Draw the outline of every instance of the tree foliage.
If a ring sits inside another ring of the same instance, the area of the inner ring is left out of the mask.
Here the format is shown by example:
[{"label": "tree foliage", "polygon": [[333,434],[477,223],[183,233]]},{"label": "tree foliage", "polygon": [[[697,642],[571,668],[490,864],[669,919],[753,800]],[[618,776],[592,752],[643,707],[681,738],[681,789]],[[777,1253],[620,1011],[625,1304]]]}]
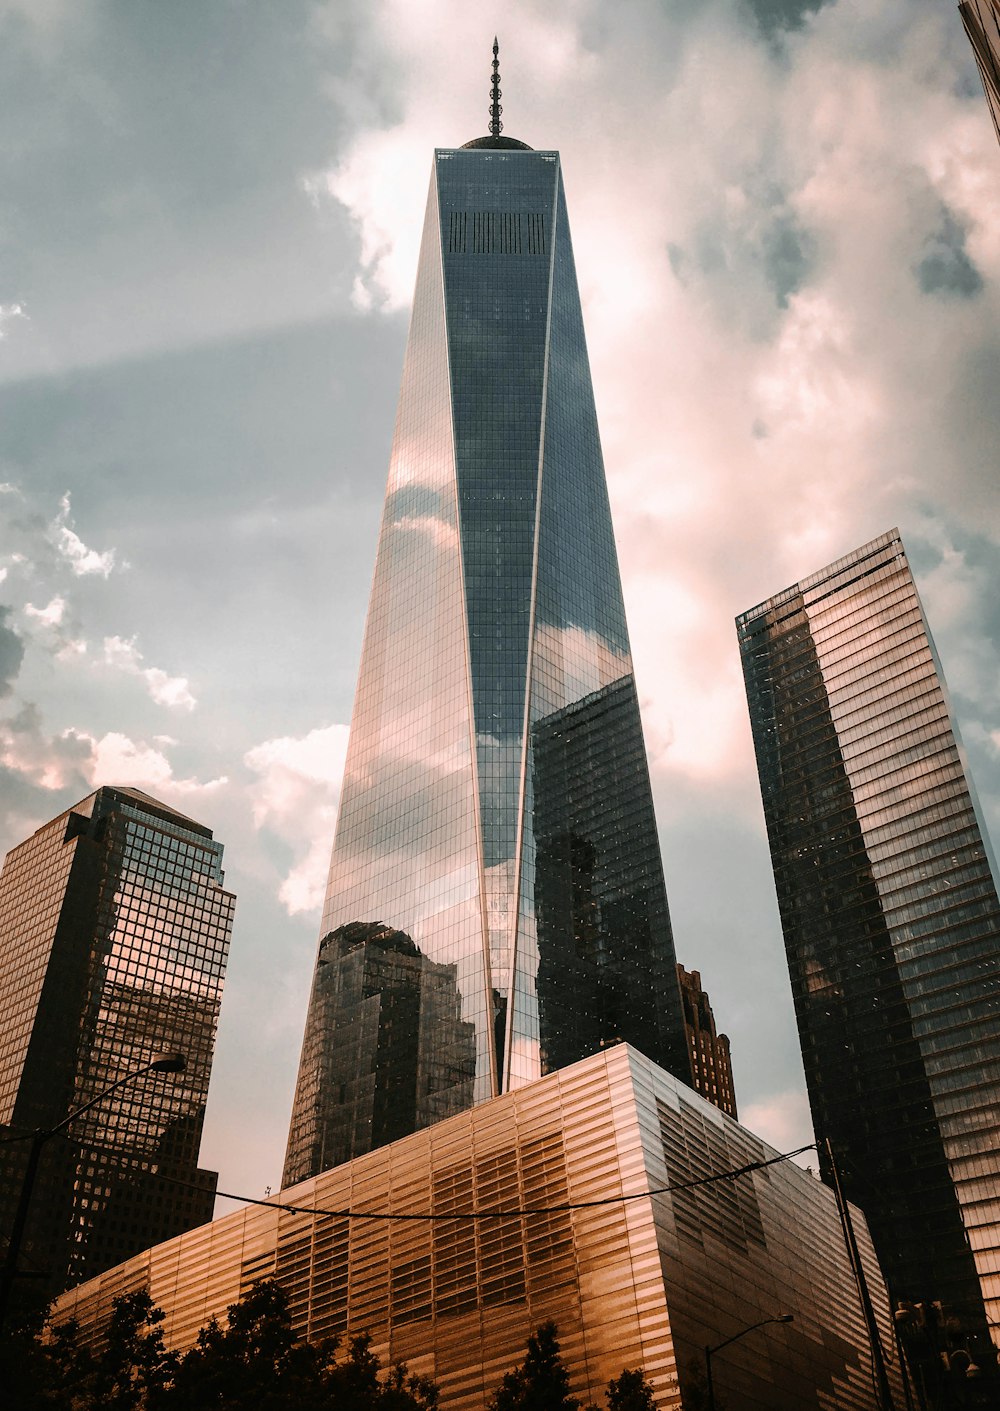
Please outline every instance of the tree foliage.
[{"label": "tree foliage", "polygon": [[[384,1369],[366,1334],[352,1338],[344,1348],[336,1337],[312,1344],[296,1335],[286,1295],[277,1283],[267,1280],[256,1283],[240,1301],[230,1306],[224,1323],[214,1318],[199,1332],[196,1344],[181,1355],[166,1348],[163,1335],[164,1316],[144,1291],[117,1298],[101,1344],[88,1347],[73,1321],[45,1329],[42,1313],[24,1319],[21,1327],[0,1341],[0,1387],[15,1411],[436,1411],[439,1391],[431,1380],[410,1374],[403,1363]],[[490,1411],[585,1411],[569,1391],[569,1376],[561,1358],[556,1326],[548,1321],[529,1337],[524,1362],[507,1373],[488,1404]],[[655,1411],[652,1390],[641,1371],[627,1369],[606,1388],[607,1411]]]},{"label": "tree foliage", "polygon": [[618,1378],[612,1379],[609,1383],[606,1394],[608,1411],[655,1411],[655,1406],[653,1389],[641,1370],[625,1369]]},{"label": "tree foliage", "polygon": [[312,1345],[295,1335],[285,1293],[273,1281],[261,1281],[229,1309],[225,1326],[214,1319],[200,1331],[196,1345],[181,1356],[164,1347],[161,1326],[164,1316],[143,1292],[116,1299],[103,1346],[94,1351],[81,1344],[75,1323],[62,1324],[43,1336],[39,1322],[25,1326],[4,1340],[2,1363],[17,1411],[209,1411],[435,1411],[438,1390],[428,1379],[410,1375],[402,1364],[384,1370],[366,1335],[353,1338],[341,1358],[337,1338]]},{"label": "tree foliage", "polygon": [[560,1355],[556,1325],[546,1321],[529,1338],[524,1362],[506,1374],[488,1405],[490,1411],[579,1411],[580,1402],[569,1394],[569,1377]]}]

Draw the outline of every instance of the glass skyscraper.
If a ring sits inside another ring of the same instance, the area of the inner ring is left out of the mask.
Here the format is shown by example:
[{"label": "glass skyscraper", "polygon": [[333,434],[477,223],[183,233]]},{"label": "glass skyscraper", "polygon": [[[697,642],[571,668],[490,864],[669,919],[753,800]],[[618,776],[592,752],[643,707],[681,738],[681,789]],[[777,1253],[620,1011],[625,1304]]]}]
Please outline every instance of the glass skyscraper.
[{"label": "glass skyscraper", "polygon": [[767,828],[816,1137],[830,1139],[849,1196],[864,1208],[893,1297],[924,1304],[926,1319],[940,1324],[935,1337],[968,1340],[984,1370],[993,1363],[987,1328],[997,1338],[1000,1317],[1000,910],[993,860],[948,704],[945,685],[900,537],[893,530],[737,618]]},{"label": "glass skyscraper", "polygon": [[47,824],[8,854],[0,878],[0,1216],[4,1236],[10,1229],[29,1144],[17,1137],[50,1128],[119,1079],[164,1052],[180,1051],[187,1061],[183,1075],[152,1076],[122,1089],[46,1144],[21,1257],[24,1269],[49,1271],[48,1292],[54,1292],[212,1218],[217,1174],[199,1169],[198,1158],[235,898],[223,888],[222,848],[209,829],[134,789],[103,787]]},{"label": "glass skyscraper", "polygon": [[499,136],[499,122],[490,137],[435,153],[389,477],[315,976],[289,1136],[284,1183],[293,1183],[578,1059],[622,1038],[687,1081],[690,1077],[671,935],[558,154]]},{"label": "glass skyscraper", "polygon": [[996,132],[1000,140],[1000,0],[962,0],[959,9],[966,31],[973,49]]}]

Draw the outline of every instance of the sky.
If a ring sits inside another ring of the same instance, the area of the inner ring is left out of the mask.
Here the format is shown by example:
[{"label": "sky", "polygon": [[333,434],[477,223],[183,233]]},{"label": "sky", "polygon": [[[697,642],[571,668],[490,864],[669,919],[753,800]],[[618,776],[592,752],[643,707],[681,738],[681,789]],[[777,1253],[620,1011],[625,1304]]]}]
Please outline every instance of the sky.
[{"label": "sky", "polygon": [[210,826],[226,847],[226,881],[239,898],[201,1159],[229,1190],[257,1196],[279,1184],[369,588],[432,153],[487,131],[492,35],[500,34],[505,134],[561,153],[679,960],[701,972],[720,1027],[730,1035],[741,1121],[784,1150],[812,1140],[732,619],[890,527],[903,531],[995,845],[1000,842],[1000,520],[995,454],[1000,428],[1000,152],[959,15],[947,0],[600,0],[172,0],[0,0],[0,852],[103,783],[139,786]]}]

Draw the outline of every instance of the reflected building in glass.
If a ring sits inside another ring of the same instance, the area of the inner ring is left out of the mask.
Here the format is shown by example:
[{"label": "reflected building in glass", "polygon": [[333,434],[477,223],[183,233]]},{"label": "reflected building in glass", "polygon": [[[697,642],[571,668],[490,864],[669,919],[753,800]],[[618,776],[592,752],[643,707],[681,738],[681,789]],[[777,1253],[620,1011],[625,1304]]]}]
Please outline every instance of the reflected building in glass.
[{"label": "reflected building in glass", "polygon": [[890,1290],[897,1299],[942,1304],[984,1368],[993,1363],[988,1331],[997,1338],[1000,1301],[1000,911],[993,860],[950,710],[942,675],[901,540],[893,530],[737,618],[768,835],[813,1119],[818,1139],[830,1138],[849,1196],[865,1209]]},{"label": "reflected building in glass", "polygon": [[958,7],[969,39],[973,49],[996,132],[1000,140],[1000,0],[963,0]]},{"label": "reflected building in glass", "polygon": [[[7,1139],[52,1127],[118,1079],[166,1051],[182,1051],[188,1064],[182,1075],[151,1075],[101,1103],[45,1146],[22,1252],[23,1268],[48,1270],[50,1293],[76,1283],[147,1247],[212,1218],[217,1175],[197,1165],[235,898],[223,888],[222,848],[209,829],[134,789],[103,787],[47,824],[7,855],[0,878],[0,1114],[4,1141],[0,1148],[0,1217],[4,1236],[9,1231],[29,1143]],[[178,1186],[159,1179],[164,1174],[185,1183]]]},{"label": "reflected building in glass", "polygon": [[694,1089],[733,1119],[738,1117],[731,1062],[730,1042],[726,1034],[718,1032],[708,993],[702,988],[700,971],[687,972],[682,964],[677,965]]},{"label": "reflected building in glass", "polygon": [[[384,1131],[414,1130],[625,1038],[687,1081],[690,1075],[671,935],[558,154],[500,136],[435,153],[387,490],[322,929],[322,944],[305,1035],[285,1166],[286,1185],[365,1152],[383,1140],[369,1104],[354,1098],[361,1083],[401,1104]],[[425,965],[416,1076],[396,1070],[394,1041],[360,1044],[356,1081],[343,1078],[344,1032],[387,1023],[379,1004],[395,1004],[394,987],[353,990],[359,960],[342,938],[376,932],[405,936]]]}]

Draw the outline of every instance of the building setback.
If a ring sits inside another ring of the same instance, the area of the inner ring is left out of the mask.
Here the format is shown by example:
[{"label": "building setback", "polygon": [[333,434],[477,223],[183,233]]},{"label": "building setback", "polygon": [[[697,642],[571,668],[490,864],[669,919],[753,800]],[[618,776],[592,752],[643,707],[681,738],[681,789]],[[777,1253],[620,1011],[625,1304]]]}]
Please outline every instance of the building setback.
[{"label": "building setback", "polygon": [[[62,1297],[53,1311],[54,1323],[76,1317],[86,1338],[100,1334],[116,1296],[145,1289],[166,1315],[162,1327],[169,1347],[189,1348],[203,1323],[218,1316],[260,1277],[273,1277],[288,1291],[295,1330],[311,1339],[369,1331],[377,1354],[437,1380],[445,1411],[480,1411],[506,1370],[522,1359],[527,1336],[546,1320],[555,1320],[574,1396],[603,1406],[606,1383],[626,1366],[645,1368],[659,1408],[704,1405],[704,1350],[763,1320],[791,1313],[793,1323],[769,1323],[718,1354],[712,1363],[718,1402],[747,1411],[876,1411],[869,1346],[833,1194],[810,1174],[787,1161],[766,1165],[777,1153],[624,1043],[282,1192],[281,1203],[307,1208],[303,1215],[257,1204],[141,1255]],[[883,1343],[891,1349],[890,1310],[861,1214],[853,1216]],[[351,1219],[347,1210],[444,1216],[428,1223]],[[539,1212],[476,1222],[447,1219],[474,1210]],[[703,1178],[749,1166],[752,1172],[705,1184]],[[896,1365],[888,1378],[899,1398]],[[644,1194],[671,1184],[674,1194]]]},{"label": "building setback", "polygon": [[730,1043],[727,1035],[717,1033],[715,1020],[707,992],[702,988],[700,971],[687,972],[682,964],[677,965],[694,1089],[733,1119],[738,1117],[731,1064]]},{"label": "building setback", "polygon": [[[498,109],[490,136],[435,153],[385,504],[318,954],[286,1155],[286,1185],[515,1087],[624,1038],[685,1079],[690,1076],[671,933],[558,155],[499,135]],[[368,934],[404,937],[409,961],[399,960],[382,991],[370,980],[357,989],[359,954],[344,939]],[[395,1025],[404,984],[413,1065],[399,1067]],[[349,1031],[358,1037],[358,1069],[344,1080]],[[421,964],[424,1005],[412,987]]]},{"label": "building setback", "polygon": [[1000,1306],[1000,1097],[1000,905],[988,842],[948,705],[945,686],[899,534],[893,530],[737,618],[768,835],[813,1120],[818,1138],[830,1138],[849,1196],[865,1209],[891,1293],[897,1299],[943,1304],[945,1316],[958,1320],[950,1337],[968,1342],[984,1370],[990,1369]]},{"label": "building setback", "polygon": [[[123,1076],[168,1050],[185,1054],[184,1074],[152,1075],[101,1103],[45,1146],[20,1262],[24,1270],[48,1270],[51,1293],[81,1281],[135,1253],[211,1218],[217,1177],[197,1164],[235,898],[222,887],[221,848],[209,829],[134,789],[103,787],[47,824],[7,855],[0,878],[0,1171],[0,1219],[5,1237],[11,1226],[29,1142],[7,1139],[51,1127]],[[160,1172],[188,1183],[176,1186],[157,1179]]]}]

